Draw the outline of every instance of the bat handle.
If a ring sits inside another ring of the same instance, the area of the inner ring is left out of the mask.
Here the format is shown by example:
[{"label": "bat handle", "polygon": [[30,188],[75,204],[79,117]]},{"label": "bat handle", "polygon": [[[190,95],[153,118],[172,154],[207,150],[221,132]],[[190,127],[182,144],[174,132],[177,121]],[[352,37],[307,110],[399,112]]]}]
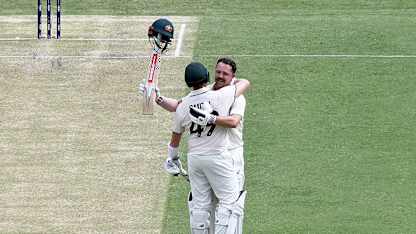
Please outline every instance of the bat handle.
[{"label": "bat handle", "polygon": [[150,85],[146,86],[146,94],[147,98],[150,98],[154,89],[154,86],[153,85]]}]

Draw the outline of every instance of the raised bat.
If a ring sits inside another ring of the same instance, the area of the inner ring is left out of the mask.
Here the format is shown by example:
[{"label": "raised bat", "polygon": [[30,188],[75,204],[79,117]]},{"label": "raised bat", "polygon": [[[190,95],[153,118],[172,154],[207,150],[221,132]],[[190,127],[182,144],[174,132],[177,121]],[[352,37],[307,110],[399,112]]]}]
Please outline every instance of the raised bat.
[{"label": "raised bat", "polygon": [[154,101],[156,97],[156,90],[158,83],[158,76],[160,68],[160,62],[161,50],[157,48],[153,48],[150,62],[147,75],[147,78],[145,82],[144,91],[143,112],[144,115],[152,115],[153,111]]}]

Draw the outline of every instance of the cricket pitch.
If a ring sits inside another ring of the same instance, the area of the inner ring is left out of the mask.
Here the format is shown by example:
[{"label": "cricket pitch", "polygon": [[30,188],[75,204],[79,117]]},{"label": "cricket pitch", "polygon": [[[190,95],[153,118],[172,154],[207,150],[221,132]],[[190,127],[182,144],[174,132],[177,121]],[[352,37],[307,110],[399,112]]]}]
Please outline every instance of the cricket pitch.
[{"label": "cricket pitch", "polygon": [[[169,178],[163,170],[162,164],[166,154],[166,145],[169,139],[172,115],[156,106],[154,116],[142,116],[142,98],[138,92],[138,84],[146,75],[150,57],[150,46],[146,38],[147,28],[156,17],[74,16],[63,15],[62,20],[62,40],[36,40],[36,16],[0,16],[0,68],[0,152],[1,156],[0,173],[0,233],[160,233]],[[178,30],[181,24],[186,24],[180,55],[175,52],[175,42],[166,58],[162,57],[159,85],[163,95],[178,98],[186,92],[183,80],[183,69],[191,59],[198,22],[196,17],[170,17]]]}]

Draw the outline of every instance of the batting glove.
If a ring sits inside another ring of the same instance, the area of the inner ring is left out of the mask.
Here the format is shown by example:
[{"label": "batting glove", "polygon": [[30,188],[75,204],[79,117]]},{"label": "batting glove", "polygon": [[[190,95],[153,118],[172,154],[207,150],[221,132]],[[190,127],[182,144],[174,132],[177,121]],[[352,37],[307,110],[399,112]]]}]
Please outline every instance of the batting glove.
[{"label": "batting glove", "polygon": [[179,158],[179,152],[178,147],[173,147],[169,145],[168,146],[168,156],[166,160],[165,159],[164,167],[167,172],[172,175],[177,176],[180,174],[185,175],[183,176],[187,175],[187,173],[183,167],[181,162]]},{"label": "batting glove", "polygon": [[174,160],[169,158],[168,157],[165,161],[164,166],[164,170],[165,168],[166,172],[174,176],[177,176],[181,174],[183,175],[187,175],[187,173],[183,167],[181,162],[179,158]]},{"label": "batting glove", "polygon": [[[144,93],[146,89],[146,81],[144,78],[141,83],[139,85],[139,92],[143,97],[144,95]],[[160,89],[157,87],[155,87],[156,97],[156,98],[160,98],[162,97],[160,93]]]},{"label": "batting glove", "polygon": [[191,121],[199,125],[204,126],[212,124],[214,124],[216,120],[216,116],[204,110],[199,109],[191,106],[190,109],[189,115],[191,119]]}]

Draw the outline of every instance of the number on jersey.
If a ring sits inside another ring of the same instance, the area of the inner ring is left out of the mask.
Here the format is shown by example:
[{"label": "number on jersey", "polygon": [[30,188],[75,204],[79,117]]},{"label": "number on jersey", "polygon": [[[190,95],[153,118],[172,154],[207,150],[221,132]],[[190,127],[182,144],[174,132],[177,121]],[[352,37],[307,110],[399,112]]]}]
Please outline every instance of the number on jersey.
[{"label": "number on jersey", "polygon": [[[197,134],[198,137],[201,137],[203,132],[207,129],[209,129],[207,132],[206,136],[211,136],[213,133],[216,127],[216,125],[214,124],[209,124],[205,126],[199,125],[192,122],[191,126],[190,127],[190,134]],[[214,110],[212,113],[212,114],[217,116],[219,115],[217,111]]]}]

